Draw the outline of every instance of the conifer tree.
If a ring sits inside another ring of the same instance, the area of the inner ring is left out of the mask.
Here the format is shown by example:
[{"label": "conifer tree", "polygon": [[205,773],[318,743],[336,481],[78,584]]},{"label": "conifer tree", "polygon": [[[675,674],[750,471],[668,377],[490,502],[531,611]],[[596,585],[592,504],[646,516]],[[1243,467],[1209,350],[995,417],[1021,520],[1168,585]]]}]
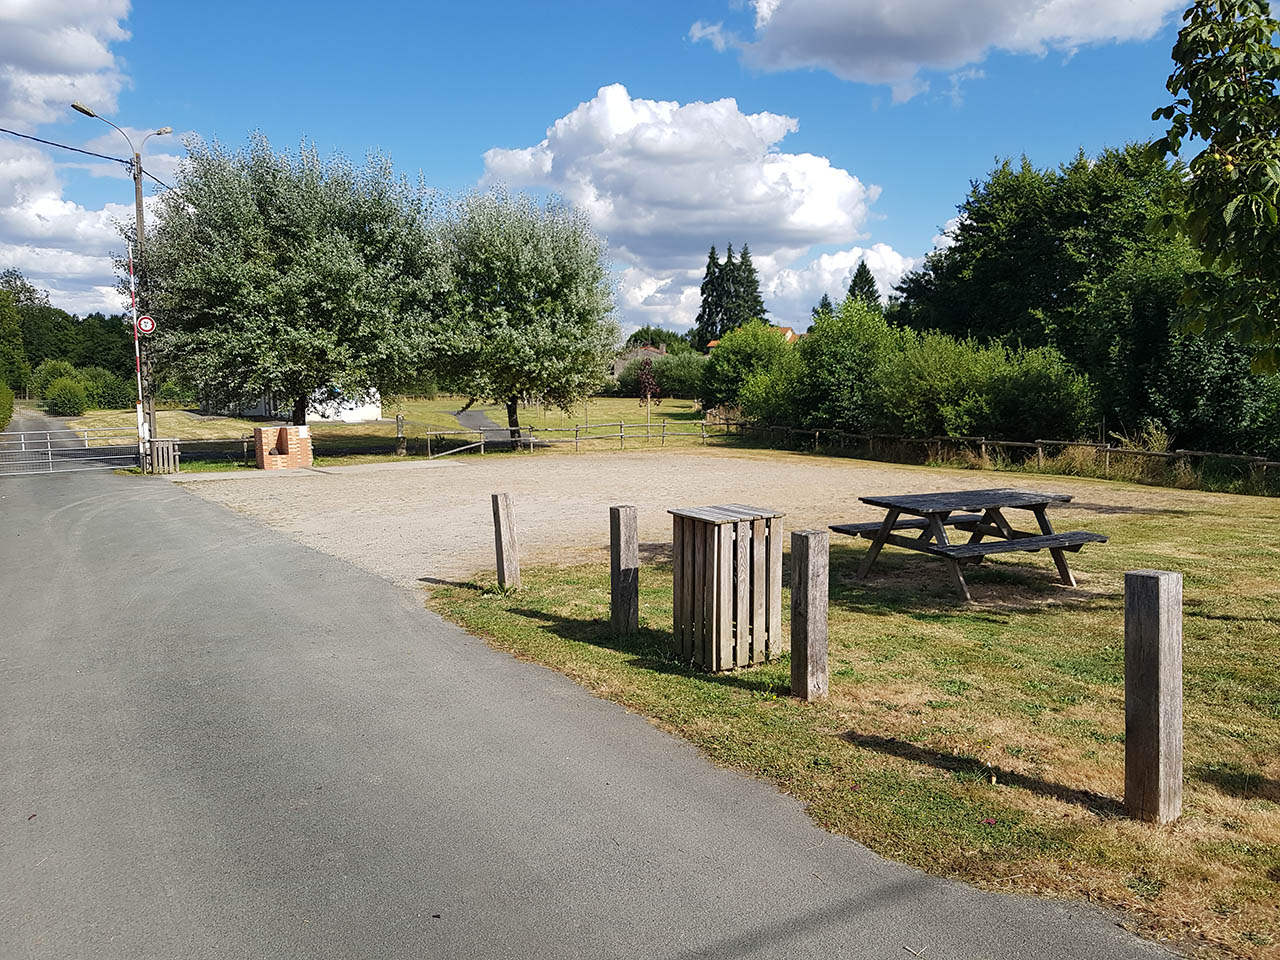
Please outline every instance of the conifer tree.
[{"label": "conifer tree", "polygon": [[834,306],[828,294],[824,293],[821,299],[817,305],[813,307],[811,311],[813,318],[817,318],[824,315],[833,316],[835,312]]},{"label": "conifer tree", "polygon": [[733,321],[731,329],[753,320],[766,320],[767,312],[759,288],[759,280],[751,258],[748,245],[744,243],[738,263],[730,313]]},{"label": "conifer tree", "polygon": [[881,309],[880,294],[875,279],[864,259],[859,265],[852,278],[848,290],[848,296],[861,300],[869,306],[877,310]]},{"label": "conifer tree", "polygon": [[694,328],[691,332],[694,348],[700,351],[705,351],[710,341],[719,337],[721,324],[721,304],[719,293],[721,279],[721,266],[715,246],[711,245],[700,289],[701,297],[701,304]]}]

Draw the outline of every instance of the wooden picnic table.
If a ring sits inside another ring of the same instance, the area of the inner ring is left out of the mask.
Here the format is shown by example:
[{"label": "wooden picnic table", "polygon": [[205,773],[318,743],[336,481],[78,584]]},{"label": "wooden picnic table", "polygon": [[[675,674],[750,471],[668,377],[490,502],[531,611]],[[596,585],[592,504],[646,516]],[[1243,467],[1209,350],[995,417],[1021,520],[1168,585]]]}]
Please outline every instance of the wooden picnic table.
[{"label": "wooden picnic table", "polygon": [[[1073,587],[1076,582],[1066,560],[1066,552],[1077,552],[1085,543],[1106,542],[1108,537],[1085,531],[1055,532],[1047,514],[1049,506],[1070,502],[1070,495],[1004,488],[923,494],[860,497],[861,502],[887,510],[883,521],[831,525],[830,530],[871,540],[871,544],[857,575],[865,579],[885,543],[941,557],[964,600],[972,599],[960,565],[981,562],[985,556],[997,553],[1049,549],[1063,583]],[[1032,512],[1039,528],[1038,532],[1017,530],[1004,516],[1005,509]],[[952,543],[947,532],[948,527],[969,533],[965,543]],[[894,531],[920,531],[916,536],[904,536]]]}]

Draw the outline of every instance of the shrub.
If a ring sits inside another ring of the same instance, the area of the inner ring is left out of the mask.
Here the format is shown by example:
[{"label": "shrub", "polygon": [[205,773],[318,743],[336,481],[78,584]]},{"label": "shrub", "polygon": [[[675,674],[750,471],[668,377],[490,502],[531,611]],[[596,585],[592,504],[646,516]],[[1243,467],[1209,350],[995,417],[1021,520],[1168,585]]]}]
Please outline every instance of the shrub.
[{"label": "shrub", "polygon": [[14,393],[7,383],[0,381],[0,431],[7,427],[12,417],[14,406]]},{"label": "shrub", "polygon": [[156,402],[167,407],[191,407],[196,405],[198,401],[195,391],[189,384],[177,379],[166,379],[161,382],[156,393]]},{"label": "shrub", "polygon": [[699,396],[704,369],[707,362],[707,356],[689,349],[657,358],[653,365],[653,372],[663,396],[688,399],[695,399]]},{"label": "shrub", "polygon": [[44,398],[48,388],[54,380],[61,378],[68,378],[73,379],[77,377],[77,373],[74,367],[68,362],[63,360],[45,359],[34,369],[32,376],[32,387],[37,395]]},{"label": "shrub", "polygon": [[45,405],[48,412],[56,416],[81,416],[88,408],[88,397],[84,386],[77,380],[67,377],[59,377],[50,382],[44,392]]},{"label": "shrub", "polygon": [[836,314],[822,313],[816,318],[810,330],[797,346],[801,366],[792,382],[793,395],[790,404],[795,422],[810,426],[837,426],[860,430],[868,429],[880,419],[876,377],[878,368],[888,357],[901,350],[907,335],[889,325],[880,309],[857,297],[847,297]]},{"label": "shrub", "polygon": [[792,349],[779,330],[757,319],[725,334],[706,360],[701,383],[700,396],[705,410],[720,406],[740,407],[743,387],[753,375],[772,372]]},{"label": "shrub", "polygon": [[98,409],[122,409],[133,405],[135,401],[135,391],[121,376],[101,367],[92,366],[79,369],[76,377],[84,386],[90,407]]}]

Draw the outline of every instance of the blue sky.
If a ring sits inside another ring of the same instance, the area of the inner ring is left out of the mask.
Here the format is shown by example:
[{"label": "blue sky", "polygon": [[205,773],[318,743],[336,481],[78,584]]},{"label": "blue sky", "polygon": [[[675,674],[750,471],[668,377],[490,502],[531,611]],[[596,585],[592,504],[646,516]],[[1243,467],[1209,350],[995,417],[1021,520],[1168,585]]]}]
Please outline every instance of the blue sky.
[{"label": "blue sky", "polygon": [[[0,54],[10,73],[0,84],[0,125],[114,154],[125,146],[113,131],[64,107],[77,96],[131,130],[162,125],[234,145],[258,128],[282,149],[312,138],[323,152],[387,151],[399,168],[449,192],[500,181],[513,188],[556,192],[581,205],[610,241],[624,327],[651,321],[684,330],[696,309],[696,287],[709,243],[751,243],[775,321],[803,327],[809,306],[824,292],[838,294],[863,256],[885,289],[929,251],[969,185],[1000,157],[1027,154],[1041,166],[1157,133],[1149,113],[1162,103],[1180,3],[1164,0],[802,0],[452,5],[288,3],[199,5],[115,0],[68,0],[45,4],[0,0]],[[75,156],[0,138],[0,267],[18,265],[70,310],[110,307],[111,218],[127,214],[131,183]],[[149,167],[169,181],[181,151],[173,136],[148,143]]]}]

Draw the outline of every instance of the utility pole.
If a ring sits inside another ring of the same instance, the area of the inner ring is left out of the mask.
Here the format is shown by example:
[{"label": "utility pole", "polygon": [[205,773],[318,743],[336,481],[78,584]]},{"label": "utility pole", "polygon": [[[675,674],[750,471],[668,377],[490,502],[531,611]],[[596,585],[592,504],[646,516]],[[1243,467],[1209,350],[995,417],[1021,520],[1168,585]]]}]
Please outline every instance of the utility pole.
[{"label": "utility pole", "polygon": [[[125,138],[132,154],[131,172],[135,187],[136,234],[135,244],[138,266],[145,284],[146,273],[143,249],[144,239],[144,217],[142,183],[143,173],[141,150],[151,136],[172,134],[172,128],[167,126],[148,133],[136,148],[127,133],[109,119],[98,114],[88,107],[77,101],[72,103],[72,108],[83,115],[101,120],[114,128]],[[137,296],[135,290],[133,297],[136,350],[140,351],[138,356],[140,387],[142,391],[146,438],[157,437],[154,391],[154,381],[151,363],[146,351],[137,340]],[[133,269],[131,264],[131,287],[134,287]]]}]

